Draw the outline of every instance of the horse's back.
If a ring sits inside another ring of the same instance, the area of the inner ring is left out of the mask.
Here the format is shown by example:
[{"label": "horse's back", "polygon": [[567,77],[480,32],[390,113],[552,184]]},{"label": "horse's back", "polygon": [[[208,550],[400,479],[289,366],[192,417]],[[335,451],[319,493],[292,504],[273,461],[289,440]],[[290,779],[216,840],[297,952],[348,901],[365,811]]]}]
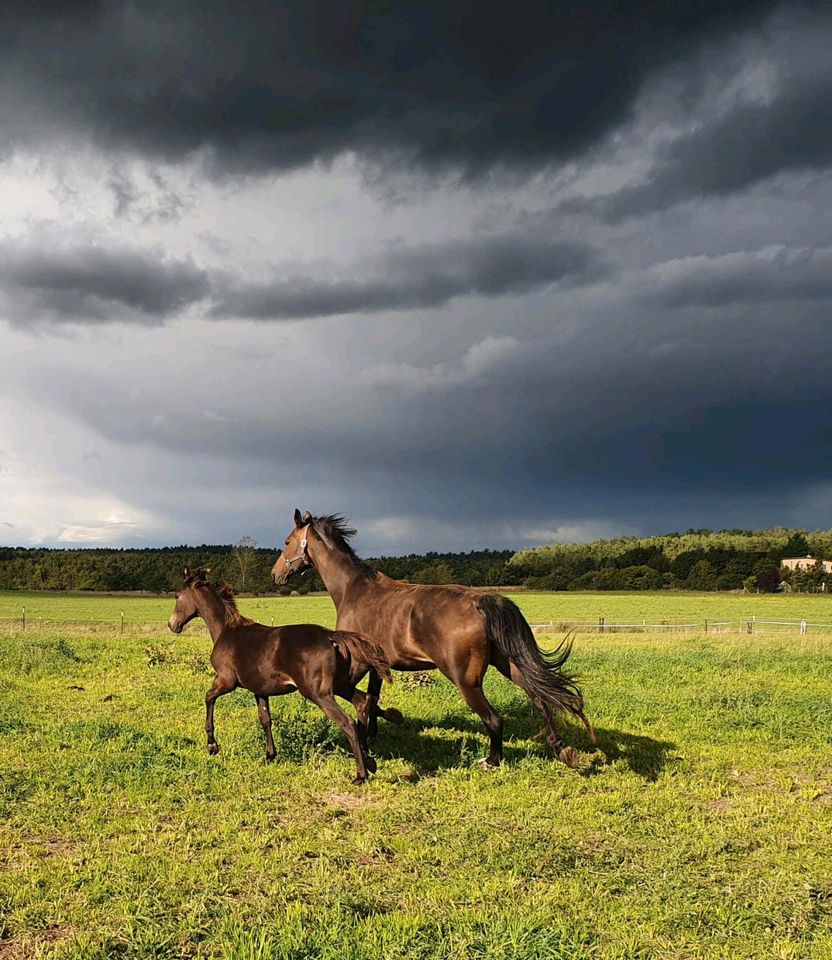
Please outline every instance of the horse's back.
[{"label": "horse's back", "polygon": [[320,666],[330,672],[335,670],[334,651],[328,640],[326,628],[316,624],[296,624],[271,627],[259,623],[234,631],[238,634],[227,644],[234,669],[241,685],[259,694],[268,695],[291,692],[303,678]]},{"label": "horse's back", "polygon": [[460,585],[430,585],[410,584],[383,577],[376,581],[374,588],[364,590],[355,601],[342,604],[338,616],[338,628],[365,633],[382,646],[395,669],[418,670],[442,665],[459,645],[486,648],[484,619],[478,608],[479,592]]}]

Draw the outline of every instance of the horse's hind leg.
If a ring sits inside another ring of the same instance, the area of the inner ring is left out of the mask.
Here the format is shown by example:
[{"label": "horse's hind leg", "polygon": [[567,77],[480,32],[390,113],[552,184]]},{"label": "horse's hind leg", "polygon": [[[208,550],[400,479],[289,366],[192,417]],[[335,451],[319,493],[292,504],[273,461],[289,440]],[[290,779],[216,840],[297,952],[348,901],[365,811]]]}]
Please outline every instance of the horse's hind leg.
[{"label": "horse's hind leg", "polygon": [[219,747],[214,734],[214,703],[221,696],[232,691],[235,685],[217,675],[212,685],[205,696],[206,710],[205,727],[207,738],[207,745],[208,753],[214,755],[219,752]]},{"label": "horse's hind leg", "polygon": [[503,757],[503,720],[490,703],[483,692],[481,685],[465,685],[457,683],[463,697],[470,708],[479,715],[487,729],[490,739],[490,745],[489,756],[484,760],[484,765],[489,768],[499,766]]},{"label": "horse's hind leg", "polygon": [[260,696],[256,696],[259,719],[265,734],[267,746],[265,758],[267,762],[273,761],[276,755],[276,750],[273,738],[272,727],[272,719],[270,714],[268,697]]},{"label": "horse's hind leg", "polygon": [[[515,663],[504,659],[492,657],[492,665],[525,692],[533,706],[541,712],[544,718],[544,726],[535,739],[545,736],[556,756],[570,767],[578,767],[580,760],[580,754],[576,748],[565,744],[560,735],[552,710],[548,704],[531,694],[521,672]],[[586,728],[592,742],[597,744],[597,736],[591,723],[582,710],[579,717]]]},{"label": "horse's hind leg", "polygon": [[325,714],[342,729],[347,737],[356,760],[356,776],[352,783],[357,785],[366,782],[368,771],[365,759],[365,752],[360,741],[357,729],[357,724],[340,707],[331,693],[327,694],[318,693],[314,695],[301,690],[308,699],[316,703]]}]

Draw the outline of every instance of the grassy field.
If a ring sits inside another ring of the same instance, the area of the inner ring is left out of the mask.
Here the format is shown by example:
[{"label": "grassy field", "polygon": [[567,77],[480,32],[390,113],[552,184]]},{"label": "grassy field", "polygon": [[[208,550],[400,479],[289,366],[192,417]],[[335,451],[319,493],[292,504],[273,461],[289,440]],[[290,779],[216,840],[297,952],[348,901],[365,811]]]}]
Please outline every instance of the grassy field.
[{"label": "grassy field", "polygon": [[[598,620],[602,615],[609,622],[638,622],[738,620],[754,616],[761,619],[801,620],[832,624],[832,596],[819,594],[749,595],[726,593],[662,592],[637,593],[548,593],[518,592],[511,595],[531,622]],[[0,620],[20,617],[24,605],[28,621],[119,623],[121,611],[125,613],[125,625],[153,625],[163,628],[173,607],[171,597],[33,593],[0,590]],[[240,608],[246,615],[265,623],[316,622],[331,626],[335,625],[335,610],[327,595],[300,598],[264,597],[239,599]]]},{"label": "grassy field", "polygon": [[[447,681],[420,686],[399,677],[384,697],[408,718],[404,727],[382,726],[375,748],[380,770],[365,788],[351,787],[352,761],[340,736],[297,695],[272,701],[279,760],[267,766],[252,697],[238,692],[217,704],[218,757],[205,753],[202,698],[210,681],[208,636],[191,624],[180,637],[163,631],[172,600],[27,596],[27,614],[49,621],[101,621],[99,629],[50,623],[0,634],[0,960],[45,956],[84,958],[437,958],[549,958],[607,960],[630,958],[824,958],[832,955],[832,635],[767,637],[695,635],[578,637],[573,656],[602,745],[596,754],[577,730],[569,738],[587,751],[585,769],[574,772],[548,757],[534,735],[540,729],[521,693],[500,677],[489,677],[486,691],[507,720],[507,764],[491,774],[478,768],[487,738]],[[808,607],[825,611],[826,597],[519,595],[518,600],[532,619],[612,617],[683,618],[736,603],[737,615],[806,617]],[[327,598],[241,600],[244,611],[261,619],[333,621]],[[123,608],[147,627],[121,636],[111,622]],[[21,594],[0,596],[0,616],[14,616]]]}]

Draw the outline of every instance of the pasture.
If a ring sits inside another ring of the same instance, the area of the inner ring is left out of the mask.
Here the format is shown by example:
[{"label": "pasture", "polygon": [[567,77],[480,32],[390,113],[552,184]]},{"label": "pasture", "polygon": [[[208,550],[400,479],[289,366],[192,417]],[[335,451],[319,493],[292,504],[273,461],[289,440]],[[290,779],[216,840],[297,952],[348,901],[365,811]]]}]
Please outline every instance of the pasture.
[{"label": "pasture", "polygon": [[[252,696],[238,692],[219,701],[216,718],[220,755],[209,758],[204,746],[203,695],[210,683],[209,639],[201,622],[175,637],[164,628],[173,600],[126,597],[65,597],[0,594],[0,618],[16,616],[27,605],[27,630],[9,621],[0,633],[0,960],[28,957],[123,958],[492,958],[829,958],[832,943],[832,635],[579,635],[571,664],[582,675],[588,712],[602,743],[578,773],[551,759],[535,736],[540,727],[519,689],[489,673],[487,693],[506,720],[506,764],[489,773],[476,765],[486,751],[485,731],[443,678],[424,684],[400,674],[384,698],[407,717],[402,728],[382,724],[374,747],[379,773],[364,787],[351,787],[352,760],[339,732],[297,695],[272,700],[278,760],[267,766]],[[515,598],[531,620],[759,617],[829,621],[830,598],[796,596],[518,594]],[[240,609],[263,622],[335,622],[328,597],[241,599]],[[568,739],[589,751],[584,734],[573,727]]]},{"label": "pasture", "polygon": [[[531,622],[587,621],[605,617],[607,621],[659,623],[665,621],[737,620],[754,616],[760,619],[798,620],[803,619],[832,624],[832,596],[820,594],[755,594],[672,592],[617,593],[609,592],[578,593],[568,592],[559,593],[523,591],[509,594]],[[146,626],[156,630],[164,626],[173,606],[171,597],[0,591],[0,621],[19,619],[24,605],[28,622],[61,623],[118,624],[124,610],[126,627]],[[241,597],[238,605],[245,615],[264,623],[317,622],[329,627],[335,627],[335,610],[327,595],[304,597]]]}]

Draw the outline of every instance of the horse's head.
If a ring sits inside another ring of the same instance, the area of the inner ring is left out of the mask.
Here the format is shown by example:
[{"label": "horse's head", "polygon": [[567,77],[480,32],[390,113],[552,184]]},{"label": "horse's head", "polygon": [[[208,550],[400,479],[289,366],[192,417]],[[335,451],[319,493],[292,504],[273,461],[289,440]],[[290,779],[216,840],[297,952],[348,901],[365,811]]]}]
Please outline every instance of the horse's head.
[{"label": "horse's head", "polygon": [[197,592],[207,584],[207,576],[210,572],[210,568],[199,568],[192,570],[185,566],[184,571],[183,583],[177,596],[174,610],[169,619],[168,624],[170,630],[175,633],[180,634],[186,624],[199,615],[198,608]]},{"label": "horse's head", "polygon": [[308,552],[308,534],[314,519],[308,511],[303,517],[297,508],[294,513],[294,527],[285,539],[283,551],[278,557],[272,569],[272,578],[274,583],[280,585],[285,584],[293,574],[303,571],[313,565]]}]

